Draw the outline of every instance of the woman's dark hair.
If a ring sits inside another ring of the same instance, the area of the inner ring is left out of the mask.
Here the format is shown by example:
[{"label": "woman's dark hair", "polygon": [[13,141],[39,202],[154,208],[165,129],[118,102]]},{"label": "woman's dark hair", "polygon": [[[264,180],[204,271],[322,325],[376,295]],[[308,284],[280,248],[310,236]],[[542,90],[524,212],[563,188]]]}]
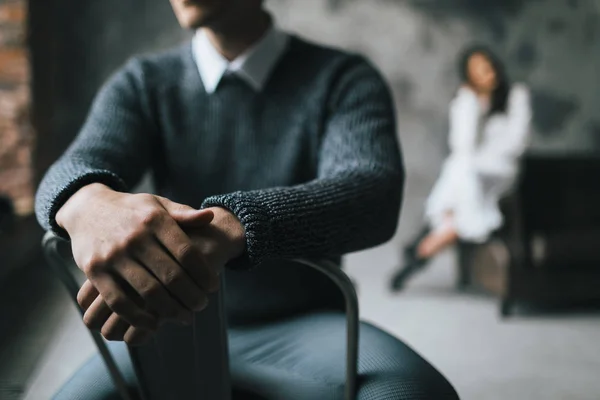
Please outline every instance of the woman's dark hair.
[{"label": "woman's dark hair", "polygon": [[496,73],[497,86],[492,95],[491,105],[489,115],[497,113],[504,113],[507,108],[508,99],[511,85],[503,62],[499,58],[491,49],[483,45],[473,45],[466,49],[461,55],[459,62],[459,71],[461,79],[466,83],[470,83],[468,64],[472,55],[477,54],[481,54],[488,59]]}]

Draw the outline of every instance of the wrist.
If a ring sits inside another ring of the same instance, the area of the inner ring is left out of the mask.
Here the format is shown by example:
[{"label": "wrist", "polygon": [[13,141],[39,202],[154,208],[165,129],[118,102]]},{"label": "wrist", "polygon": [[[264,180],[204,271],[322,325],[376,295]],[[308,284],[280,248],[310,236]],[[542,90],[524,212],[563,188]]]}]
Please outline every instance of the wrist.
[{"label": "wrist", "polygon": [[89,211],[91,201],[106,193],[114,192],[112,189],[105,185],[97,183],[92,183],[81,188],[68,199],[57,212],[55,218],[57,224],[69,233],[74,227],[75,223],[79,218],[82,212]]},{"label": "wrist", "polygon": [[231,235],[232,249],[230,261],[239,257],[246,251],[246,240],[245,229],[239,220],[236,216],[232,214],[232,215],[235,220],[235,228]]},{"label": "wrist", "polygon": [[225,234],[227,238],[228,255],[229,261],[230,261],[239,257],[243,254],[246,249],[246,239],[245,228],[237,216],[227,209],[219,207],[213,207],[209,209],[215,213],[214,223],[220,226],[221,229]]}]

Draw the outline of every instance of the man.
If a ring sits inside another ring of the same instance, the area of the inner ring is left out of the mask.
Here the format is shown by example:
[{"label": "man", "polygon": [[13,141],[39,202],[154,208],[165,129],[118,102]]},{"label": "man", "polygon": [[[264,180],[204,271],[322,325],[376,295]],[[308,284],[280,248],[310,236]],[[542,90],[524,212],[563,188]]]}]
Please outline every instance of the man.
[{"label": "man", "polygon": [[[324,309],[339,308],[337,292],[327,279],[307,269],[277,261],[298,257],[336,257],[385,242],[395,233],[403,184],[403,171],[395,132],[394,109],[389,91],[379,74],[363,58],[311,44],[276,29],[260,0],[170,0],[181,27],[197,31],[192,43],[162,54],[133,59],[103,86],[77,139],[46,175],[37,193],[37,214],[42,225],[70,238],[75,259],[88,278],[78,296],[86,324],[111,340],[123,340],[130,344],[142,343],[165,321],[189,322],[193,313],[206,307],[206,294],[218,289],[218,273],[225,271],[227,312],[233,383],[258,398],[279,398],[286,385],[303,377],[313,388],[311,399],[338,398],[343,391],[343,354],[333,354],[320,361],[309,334],[319,331],[319,341],[334,327],[344,325],[342,313],[324,313]],[[361,329],[361,372],[365,377],[357,398],[404,398],[412,393],[431,393],[432,398],[454,398],[454,391],[436,371],[402,343],[366,323]],[[150,168],[159,196],[127,193]],[[267,384],[260,373],[241,376],[241,364],[248,364],[251,351],[257,366],[275,371],[279,378]],[[283,317],[296,319],[294,332],[271,332],[276,338],[267,339],[269,324]],[[111,398],[111,388],[82,395],[84,399]],[[269,340],[274,349],[259,349],[261,341]],[[258,337],[248,324],[266,328]],[[294,358],[293,365],[286,365],[285,356]]]}]

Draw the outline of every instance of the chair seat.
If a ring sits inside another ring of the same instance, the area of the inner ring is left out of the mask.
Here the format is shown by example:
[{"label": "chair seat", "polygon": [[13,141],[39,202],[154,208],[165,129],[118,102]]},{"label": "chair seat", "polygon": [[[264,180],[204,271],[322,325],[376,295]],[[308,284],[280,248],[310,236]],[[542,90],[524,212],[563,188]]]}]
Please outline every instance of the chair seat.
[{"label": "chair seat", "polygon": [[[229,328],[230,363],[233,386],[267,399],[305,400],[324,399],[343,399],[345,342],[345,317],[342,313],[324,312],[310,314],[259,326]],[[425,360],[400,340],[365,322],[360,325],[358,400],[393,400],[458,399],[457,394],[447,380]]]},{"label": "chair seat", "polygon": [[[241,397],[245,400],[250,398],[261,399],[312,400],[343,399],[344,390],[345,317],[342,313],[323,312],[310,314],[267,324],[229,329],[230,364],[234,391],[253,395]],[[459,397],[446,379],[425,360],[404,343],[374,326],[363,322],[360,327],[358,400],[455,400]],[[119,400],[101,358],[96,356],[81,368],[57,396],[55,400]],[[111,349],[131,388],[135,384],[135,377],[125,346],[120,343],[111,343]]]}]

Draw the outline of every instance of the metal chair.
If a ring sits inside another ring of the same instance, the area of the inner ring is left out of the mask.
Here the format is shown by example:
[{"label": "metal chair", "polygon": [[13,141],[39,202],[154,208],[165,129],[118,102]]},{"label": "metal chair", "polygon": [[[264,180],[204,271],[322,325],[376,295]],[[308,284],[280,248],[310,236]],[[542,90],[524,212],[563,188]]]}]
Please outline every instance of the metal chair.
[{"label": "metal chair", "polygon": [[[96,331],[90,331],[93,339],[116,387],[123,400],[185,400],[189,399],[226,400],[231,399],[231,387],[229,370],[227,341],[222,292],[211,297],[208,308],[200,313],[196,313],[191,327],[179,327],[172,324],[163,326],[156,335],[151,344],[139,347],[130,347],[129,351],[139,383],[138,393],[130,393],[112,355],[100,333]],[[337,264],[327,260],[313,261],[295,258],[294,262],[313,268],[328,276],[342,291],[346,302],[347,332],[346,377],[345,400],[355,399],[357,376],[359,325],[359,313],[357,296],[352,282]],[[67,241],[50,232],[46,232],[42,244],[47,260],[65,286],[77,307],[77,294],[85,278],[73,260]]]}]

